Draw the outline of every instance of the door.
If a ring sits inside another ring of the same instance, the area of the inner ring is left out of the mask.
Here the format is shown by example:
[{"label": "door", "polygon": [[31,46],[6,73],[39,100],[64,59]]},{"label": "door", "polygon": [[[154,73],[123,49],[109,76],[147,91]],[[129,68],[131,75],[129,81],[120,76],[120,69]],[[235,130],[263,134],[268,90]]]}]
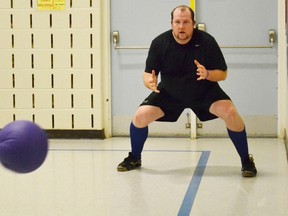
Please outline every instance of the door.
[{"label": "door", "polygon": [[[149,46],[154,37],[171,28],[170,23],[170,13],[173,8],[180,4],[189,5],[189,0],[165,0],[161,1],[149,0],[142,1],[136,0],[111,0],[111,36],[113,31],[119,31],[119,46],[144,46],[144,49],[114,49],[113,45],[111,46],[112,78],[112,136],[125,136],[129,134],[129,125],[136,110],[139,105],[151,91],[144,87],[142,78],[145,67],[145,62],[147,55]],[[185,110],[176,123],[168,123],[154,122],[149,127],[149,135],[156,136],[174,136],[189,137],[191,131],[189,127],[191,112],[190,110]]]},{"label": "door", "polygon": [[[245,122],[247,131],[249,136],[277,136],[277,42],[270,49],[269,30],[277,29],[277,4],[270,0],[257,0],[244,2],[240,0],[231,1],[223,0],[210,0],[204,1],[196,0],[196,23],[205,23],[206,31],[214,36],[221,47],[227,62],[229,71],[227,80],[219,83],[232,99]],[[170,11],[179,4],[189,5],[190,1],[165,0],[161,1],[149,0],[142,1],[136,0],[111,0],[111,36],[113,31],[119,31],[119,40],[118,45],[123,47],[144,46],[140,49],[116,49],[111,45],[112,75],[112,136],[128,136],[131,119],[138,106],[150,92],[144,87],[142,79],[148,48],[153,38],[164,31],[171,28],[170,23]],[[149,128],[150,136],[177,136],[188,137],[192,135],[189,126],[192,121],[192,129],[196,126],[193,113],[189,110],[185,110],[176,123],[152,123]],[[218,119],[207,122],[198,122],[197,136],[227,136],[224,122]],[[262,48],[238,48],[242,46],[260,47]],[[232,46],[237,48],[226,48]]]},{"label": "door", "polygon": [[[210,33],[215,37],[219,44],[225,57],[228,67],[228,76],[227,80],[223,82],[219,82],[222,88],[226,91],[233,101],[236,106],[246,125],[246,129],[249,136],[277,136],[277,73],[277,53],[278,53],[276,36],[274,39],[274,43],[270,45],[269,36],[269,30],[277,30],[277,6],[276,1],[266,0],[257,0],[249,1],[237,0],[231,1],[225,0],[209,1],[202,1],[198,0],[196,5],[197,17],[198,22],[204,23],[206,27],[206,31]],[[197,129],[197,136],[220,136],[227,134],[225,124],[219,119],[212,121],[198,123],[202,126]],[[245,46],[250,46],[254,48],[242,48]],[[226,48],[234,46],[238,48]]]}]

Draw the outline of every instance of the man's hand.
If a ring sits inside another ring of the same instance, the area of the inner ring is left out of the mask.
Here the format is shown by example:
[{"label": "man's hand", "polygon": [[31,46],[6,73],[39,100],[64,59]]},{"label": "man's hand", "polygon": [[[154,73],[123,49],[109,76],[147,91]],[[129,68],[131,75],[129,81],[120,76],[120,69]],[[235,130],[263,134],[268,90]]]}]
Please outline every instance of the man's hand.
[{"label": "man's hand", "polygon": [[196,73],[199,77],[198,76],[197,80],[204,80],[208,78],[209,74],[209,73],[204,66],[200,64],[197,60],[194,60],[195,65],[196,63],[197,69],[197,73]]},{"label": "man's hand", "polygon": [[148,85],[147,87],[153,91],[157,93],[161,92],[157,89],[157,83],[158,85],[157,81],[157,77],[155,73],[155,70],[152,70],[151,76],[148,78]]}]

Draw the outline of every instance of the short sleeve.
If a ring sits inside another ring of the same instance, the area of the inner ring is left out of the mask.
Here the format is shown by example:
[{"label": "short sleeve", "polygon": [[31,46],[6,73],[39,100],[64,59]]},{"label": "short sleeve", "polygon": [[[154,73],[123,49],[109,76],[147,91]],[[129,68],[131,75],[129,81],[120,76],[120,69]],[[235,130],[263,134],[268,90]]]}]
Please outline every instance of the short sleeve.
[{"label": "short sleeve", "polygon": [[149,50],[148,55],[146,61],[145,72],[147,72],[151,73],[153,69],[156,73],[158,75],[161,69],[161,57],[160,52],[161,54],[160,48],[161,48],[158,41],[154,39],[151,44]]},{"label": "short sleeve", "polygon": [[217,42],[214,38],[215,37],[211,37],[211,38],[208,43],[210,44],[207,47],[206,53],[207,59],[207,63],[206,68],[211,70],[215,69],[219,69],[224,71],[227,70],[227,65],[225,59],[221,50]]}]

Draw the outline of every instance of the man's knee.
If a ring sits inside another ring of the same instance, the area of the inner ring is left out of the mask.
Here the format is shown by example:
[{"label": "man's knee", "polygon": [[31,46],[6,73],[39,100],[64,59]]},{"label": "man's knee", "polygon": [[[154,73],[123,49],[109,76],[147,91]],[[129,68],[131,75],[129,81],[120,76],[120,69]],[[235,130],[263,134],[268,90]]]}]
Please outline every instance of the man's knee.
[{"label": "man's knee", "polygon": [[139,128],[148,126],[150,123],[156,120],[164,115],[163,111],[158,107],[150,106],[140,106],[136,112],[133,118],[133,123],[136,127],[140,127]]},{"label": "man's knee", "polygon": [[238,113],[235,107],[234,106],[230,106],[226,108],[226,118],[231,120],[235,119],[238,114]]},{"label": "man's knee", "polygon": [[225,120],[231,119],[235,119],[235,118],[238,114],[238,113],[234,105],[229,101],[224,101],[226,102],[221,102],[213,104],[211,111],[212,113],[220,118],[224,119]]},{"label": "man's knee", "polygon": [[147,126],[145,122],[145,114],[143,112],[137,111],[134,116],[133,119],[133,123],[137,128],[138,126],[138,128]]}]

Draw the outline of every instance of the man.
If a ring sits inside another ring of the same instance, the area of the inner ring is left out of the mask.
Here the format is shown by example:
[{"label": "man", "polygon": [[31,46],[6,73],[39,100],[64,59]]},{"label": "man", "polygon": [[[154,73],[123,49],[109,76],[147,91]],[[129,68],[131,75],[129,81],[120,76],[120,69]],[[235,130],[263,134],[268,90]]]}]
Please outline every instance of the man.
[{"label": "man", "polygon": [[[173,9],[171,13],[171,23],[172,29],[163,33],[154,39],[151,44],[146,62],[146,66],[143,78],[144,85],[153,92],[141,103],[134,116],[130,126],[131,151],[128,156],[117,167],[117,171],[128,171],[137,168],[141,166],[141,155],[144,144],[148,136],[148,125],[154,121],[167,121],[171,122],[176,121],[185,108],[191,108],[201,121],[205,121],[220,118],[225,122],[228,133],[241,159],[242,167],[242,176],[247,177],[252,177],[256,176],[257,172],[252,155],[248,154],[248,146],[245,126],[230,98],[220,87],[218,81],[226,80],[227,74],[227,66],[222,53],[217,43],[213,37],[207,33],[194,28],[195,23],[193,10],[187,6],[182,5]],[[156,79],[161,72],[161,83]]]}]

